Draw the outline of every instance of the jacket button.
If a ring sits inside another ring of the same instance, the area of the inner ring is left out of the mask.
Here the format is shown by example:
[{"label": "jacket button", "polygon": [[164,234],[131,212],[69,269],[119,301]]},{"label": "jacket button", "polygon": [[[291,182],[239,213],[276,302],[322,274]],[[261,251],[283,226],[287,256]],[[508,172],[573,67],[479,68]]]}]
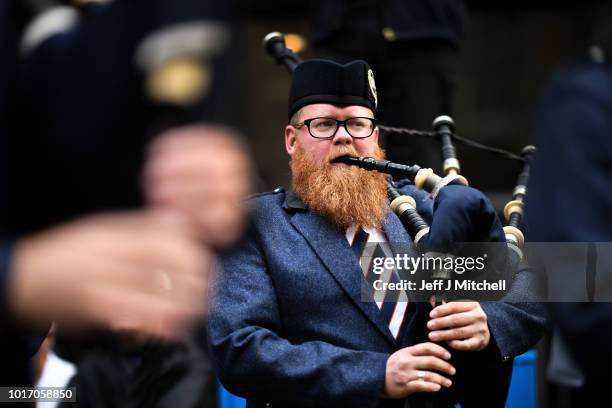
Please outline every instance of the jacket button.
[{"label": "jacket button", "polygon": [[507,355],[505,355],[504,357],[503,355],[502,361],[506,362],[507,361],[511,359],[511,356]]},{"label": "jacket button", "polygon": [[385,39],[389,41],[393,41],[396,39],[396,35],[395,31],[391,28],[390,27],[386,27],[382,29],[382,34]]}]

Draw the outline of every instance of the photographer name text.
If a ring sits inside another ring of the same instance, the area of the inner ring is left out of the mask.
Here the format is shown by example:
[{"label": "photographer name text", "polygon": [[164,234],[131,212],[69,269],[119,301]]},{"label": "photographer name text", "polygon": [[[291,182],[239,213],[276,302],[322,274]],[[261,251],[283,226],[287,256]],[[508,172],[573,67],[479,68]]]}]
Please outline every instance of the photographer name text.
[{"label": "photographer name text", "polygon": [[456,280],[436,279],[434,280],[422,280],[419,286],[417,282],[408,280],[401,280],[398,282],[387,282],[380,280],[375,280],[373,283],[374,290],[379,291],[448,291],[452,290],[459,291],[506,291],[506,281],[503,279],[491,282],[486,280],[479,281],[469,280]]}]

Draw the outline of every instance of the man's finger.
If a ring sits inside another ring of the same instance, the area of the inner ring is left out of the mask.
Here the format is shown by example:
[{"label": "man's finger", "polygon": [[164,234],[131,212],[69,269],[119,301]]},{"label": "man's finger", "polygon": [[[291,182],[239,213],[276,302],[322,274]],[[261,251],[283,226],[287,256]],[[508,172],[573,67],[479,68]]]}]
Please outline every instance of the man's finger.
[{"label": "man's finger", "polygon": [[458,313],[430,320],[427,324],[428,329],[433,331],[435,330],[449,328],[461,327],[469,325],[473,323],[477,320],[473,313],[467,312]]},{"label": "man's finger", "polygon": [[430,318],[436,318],[445,316],[456,313],[460,313],[469,311],[476,307],[478,303],[476,302],[451,302],[435,307],[430,313]]},{"label": "man's finger", "polygon": [[421,370],[417,370],[414,375],[413,381],[423,381],[428,382],[435,383],[447,388],[452,385],[452,381],[446,377],[438,373],[431,371]]},{"label": "man's finger", "polygon": [[410,393],[423,392],[427,392],[431,393],[439,391],[442,387],[440,385],[435,383],[424,381],[418,380],[414,380],[416,381],[411,381],[407,384],[407,388]]},{"label": "man's finger", "polygon": [[439,345],[431,342],[426,342],[410,347],[410,353],[414,356],[435,356],[442,359],[447,360],[451,359],[451,355],[446,349]]},{"label": "man's finger", "polygon": [[452,365],[445,361],[437,357],[431,356],[420,356],[414,358],[414,367],[421,370],[431,370],[444,373],[451,375],[455,375],[456,369]]},{"label": "man's finger", "polygon": [[480,350],[484,347],[484,340],[477,337],[474,337],[463,340],[453,340],[448,342],[449,346],[454,349],[459,351]]},{"label": "man's finger", "polygon": [[457,340],[461,340],[469,338],[479,333],[479,328],[475,325],[471,325],[467,326],[445,330],[441,330],[435,331],[430,332],[428,336],[430,340],[437,342],[444,341]]}]

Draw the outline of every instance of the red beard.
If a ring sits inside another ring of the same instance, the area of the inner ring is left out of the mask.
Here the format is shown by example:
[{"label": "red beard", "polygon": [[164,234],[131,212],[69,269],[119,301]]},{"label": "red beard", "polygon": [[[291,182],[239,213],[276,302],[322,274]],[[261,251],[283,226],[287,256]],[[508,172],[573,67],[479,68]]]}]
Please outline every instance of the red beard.
[{"label": "red beard", "polygon": [[[332,165],[330,161],[342,155],[359,156],[352,146],[340,146],[329,154],[322,163],[317,163],[306,153],[301,145],[297,141],[296,150],[290,162],[292,173],[293,190],[311,210],[325,217],[341,229],[345,229],[354,224],[373,228],[382,229],[382,223],[388,211],[387,188],[386,176],[377,172],[365,170],[354,166],[338,165]],[[384,151],[377,146],[374,157],[378,159],[384,159]]]}]

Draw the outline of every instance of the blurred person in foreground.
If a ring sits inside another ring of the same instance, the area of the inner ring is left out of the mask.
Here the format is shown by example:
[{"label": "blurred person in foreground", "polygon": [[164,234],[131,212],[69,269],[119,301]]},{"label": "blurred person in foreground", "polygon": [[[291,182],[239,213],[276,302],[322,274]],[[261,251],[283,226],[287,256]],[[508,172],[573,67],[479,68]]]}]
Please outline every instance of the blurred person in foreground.
[{"label": "blurred person in foreground", "polygon": [[[127,362],[122,351],[126,347],[134,358],[150,339],[178,345],[193,342],[192,326],[205,315],[207,279],[214,266],[213,250],[239,237],[244,216],[240,202],[249,191],[249,162],[235,132],[221,126],[201,125],[217,78],[213,63],[223,47],[226,29],[208,1],[117,1],[103,3],[83,2],[76,8],[65,2],[3,1],[0,5],[0,59],[0,113],[2,234],[0,280],[1,386],[31,385],[28,359],[36,351],[52,320],[72,341],[96,329],[90,337],[106,344],[88,362],[112,362],[105,373],[128,381],[129,373],[117,369]],[[180,375],[158,387],[160,358],[171,355],[181,365],[180,355],[162,345],[167,353],[148,352],[160,357],[145,369],[149,382],[143,382],[143,392],[134,399],[166,392]],[[110,398],[126,399],[125,388],[114,388],[95,379],[100,372],[83,373]],[[67,347],[77,356],[88,356],[88,347]],[[89,393],[85,386],[79,400],[85,404]],[[108,406],[119,406],[101,399]]]},{"label": "blurred person in foreground", "polygon": [[[606,368],[612,365],[612,304],[600,300],[608,299],[610,276],[612,265],[607,247],[612,240],[612,231],[609,220],[612,215],[612,138],[612,93],[612,47],[610,43],[606,47],[596,48],[593,57],[558,68],[548,80],[536,112],[532,133],[538,152],[533,166],[525,209],[531,241],[550,243],[564,242],[567,249],[579,255],[564,265],[568,273],[578,278],[571,281],[562,275],[555,279],[554,273],[563,273],[553,270],[550,277],[564,283],[565,299],[576,299],[576,302],[559,302],[548,304],[559,337],[553,337],[549,375],[549,380],[566,387],[564,393],[559,393],[557,404],[569,407],[596,406],[609,398],[607,389],[609,378]],[[587,263],[591,264],[593,275],[589,276]],[[571,285],[567,282],[584,282],[586,285]]]},{"label": "blurred person in foreground", "polygon": [[[307,60],[295,68],[289,99],[289,123],[285,129],[285,148],[291,157],[292,189],[260,194],[251,199],[252,217],[248,236],[233,250],[223,254],[223,273],[215,280],[209,328],[211,356],[222,382],[232,393],[249,398],[248,406],[301,407],[362,407],[429,406],[473,406],[504,407],[514,357],[532,347],[544,333],[543,307],[534,303],[476,302],[450,302],[433,308],[427,303],[403,300],[400,293],[387,294],[394,301],[376,303],[363,297],[364,273],[358,260],[366,240],[370,242],[408,243],[413,242],[396,215],[388,209],[386,176],[331,161],[342,155],[382,157],[376,125],[377,97],[372,70],[363,60],[342,65],[326,60]],[[448,186],[441,190],[458,214],[477,214],[473,223],[446,224],[445,229],[468,230],[492,240],[500,240],[501,225],[492,206],[480,192],[462,185]],[[433,199],[404,180],[399,191],[414,196],[420,211],[429,222],[450,215],[433,211]],[[519,282],[531,273],[523,267],[514,281]],[[529,284],[520,289],[529,298]]]}]

